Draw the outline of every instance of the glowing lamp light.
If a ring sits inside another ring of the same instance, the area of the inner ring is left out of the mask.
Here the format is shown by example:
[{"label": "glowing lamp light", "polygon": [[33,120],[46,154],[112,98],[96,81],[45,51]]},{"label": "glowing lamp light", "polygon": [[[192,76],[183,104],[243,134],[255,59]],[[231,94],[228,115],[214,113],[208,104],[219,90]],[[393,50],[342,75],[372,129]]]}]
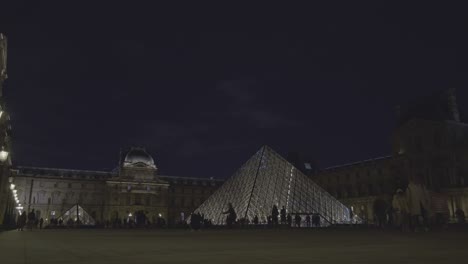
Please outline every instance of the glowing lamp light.
[{"label": "glowing lamp light", "polygon": [[17,194],[17,190],[15,188],[13,191],[14,194]]},{"label": "glowing lamp light", "polygon": [[160,217],[162,217],[162,214],[160,213],[157,215]]},{"label": "glowing lamp light", "polygon": [[132,213],[129,213],[128,216],[131,217],[132,217]]},{"label": "glowing lamp light", "polygon": [[10,188],[12,191],[15,187],[15,184],[11,183],[13,184],[10,184]]},{"label": "glowing lamp light", "polygon": [[5,162],[7,160],[9,153],[9,152],[2,149],[0,152],[0,162]]}]

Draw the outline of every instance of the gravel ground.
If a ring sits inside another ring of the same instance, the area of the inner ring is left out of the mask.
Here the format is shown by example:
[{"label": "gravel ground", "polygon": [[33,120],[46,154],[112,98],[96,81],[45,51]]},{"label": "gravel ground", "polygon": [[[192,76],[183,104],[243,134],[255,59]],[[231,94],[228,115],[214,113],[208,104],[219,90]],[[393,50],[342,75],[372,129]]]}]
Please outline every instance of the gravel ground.
[{"label": "gravel ground", "polygon": [[0,233],[0,264],[27,263],[113,263],[246,263],[385,263],[464,263],[468,261],[468,233],[454,231],[419,233],[403,233],[375,230],[335,230],[331,229],[313,230],[300,229],[280,230],[204,230],[195,232],[188,230],[57,230],[11,231]]}]

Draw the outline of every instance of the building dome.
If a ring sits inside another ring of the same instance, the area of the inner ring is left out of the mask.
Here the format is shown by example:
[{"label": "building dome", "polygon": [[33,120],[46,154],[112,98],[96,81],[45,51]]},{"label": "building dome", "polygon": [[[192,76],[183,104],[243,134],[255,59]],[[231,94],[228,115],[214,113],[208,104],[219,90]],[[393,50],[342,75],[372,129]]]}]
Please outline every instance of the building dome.
[{"label": "building dome", "polygon": [[124,166],[127,167],[145,167],[156,168],[156,166],[154,162],[154,160],[151,155],[146,152],[145,149],[141,148],[132,148],[126,155],[124,161]]}]

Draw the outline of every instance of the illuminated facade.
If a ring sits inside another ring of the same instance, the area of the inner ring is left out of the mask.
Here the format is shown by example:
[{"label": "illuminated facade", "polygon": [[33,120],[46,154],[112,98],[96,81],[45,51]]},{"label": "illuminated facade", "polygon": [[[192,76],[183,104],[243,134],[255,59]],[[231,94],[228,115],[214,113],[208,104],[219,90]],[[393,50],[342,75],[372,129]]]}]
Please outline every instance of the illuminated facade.
[{"label": "illuminated facade", "polygon": [[389,206],[393,195],[398,188],[405,190],[407,185],[415,177],[422,178],[429,191],[440,193],[447,198],[447,206],[452,220],[455,221],[456,217],[455,213],[458,208],[468,213],[468,124],[464,122],[463,117],[459,112],[454,89],[449,89],[410,103],[406,108],[397,107],[398,122],[392,138],[393,146],[392,155],[328,168],[314,175],[313,179],[325,189],[349,207],[353,212],[368,222],[374,222],[377,206]]},{"label": "illuminated facade", "polygon": [[9,121],[9,115],[6,108],[3,96],[3,89],[4,82],[7,78],[7,40],[5,36],[0,33],[0,225],[9,226],[12,224],[15,211],[14,212],[15,205],[13,192],[10,188],[9,175],[9,171],[11,164],[10,156],[11,142],[11,129]]},{"label": "illuminated facade", "polygon": [[267,222],[267,217],[271,215],[274,204],[280,209],[284,206],[287,213],[304,215],[309,214],[319,214],[324,225],[338,223],[347,223],[351,220],[349,209],[325,191],[269,147],[264,146],[255,154],[229,179],[195,211],[204,215],[205,218],[209,219],[215,224],[225,224],[226,216],[223,212],[228,210],[228,203],[232,203],[237,215],[238,219],[248,219],[251,223],[256,215],[261,223]]},{"label": "illuminated facade", "polygon": [[54,219],[63,219],[73,218],[69,214],[76,214],[74,208],[83,211],[83,215],[88,215],[88,223],[102,224],[108,221],[112,223],[116,221],[123,222],[131,220],[137,221],[136,215],[144,214],[149,223],[154,223],[158,217],[162,217],[170,224],[177,224],[187,216],[221,185],[222,181],[213,179],[180,177],[175,177],[160,175],[152,157],[142,148],[132,148],[128,151],[123,152],[120,164],[114,171],[95,171],[26,167],[17,167],[12,170],[12,174],[20,202],[26,211],[35,210],[40,218],[44,219],[47,223]]}]

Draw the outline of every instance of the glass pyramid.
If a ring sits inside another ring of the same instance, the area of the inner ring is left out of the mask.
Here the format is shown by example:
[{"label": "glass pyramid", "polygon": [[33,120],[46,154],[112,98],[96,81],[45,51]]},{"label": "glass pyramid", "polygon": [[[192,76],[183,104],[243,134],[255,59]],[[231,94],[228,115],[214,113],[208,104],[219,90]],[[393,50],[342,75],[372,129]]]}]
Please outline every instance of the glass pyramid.
[{"label": "glass pyramid", "polygon": [[64,213],[59,219],[62,218],[64,224],[75,224],[78,222],[79,225],[95,225],[95,220],[79,205],[74,205],[74,206]]},{"label": "glass pyramid", "polygon": [[280,210],[284,205],[287,213],[301,215],[302,220],[306,214],[318,214],[321,219],[321,225],[337,224],[350,222],[350,210],[288,162],[268,146],[264,146],[256,153],[194,212],[204,215],[205,219],[211,220],[213,224],[220,225],[226,224],[226,215],[222,213],[228,210],[228,203],[232,203],[238,219],[244,218],[251,222],[256,215],[261,223],[265,223],[275,204]]}]

